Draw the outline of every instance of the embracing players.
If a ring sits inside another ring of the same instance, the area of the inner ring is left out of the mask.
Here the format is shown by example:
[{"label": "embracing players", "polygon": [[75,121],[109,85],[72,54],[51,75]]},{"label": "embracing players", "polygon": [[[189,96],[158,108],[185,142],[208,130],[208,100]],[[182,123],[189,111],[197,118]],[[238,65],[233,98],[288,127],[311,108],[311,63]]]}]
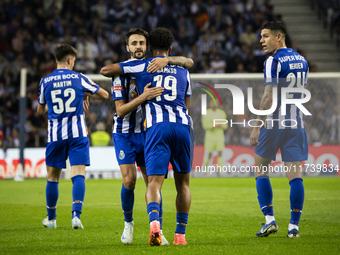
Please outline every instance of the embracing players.
[{"label": "embracing players", "polygon": [[[143,93],[139,95],[137,87],[136,80],[127,75],[122,75],[114,77],[112,87],[112,93],[116,108],[116,112],[114,116],[113,131],[113,140],[117,159],[123,178],[123,183],[121,191],[121,197],[122,207],[124,215],[125,225],[121,240],[123,244],[131,244],[133,240],[133,232],[134,224],[133,219],[134,191],[137,173],[135,161],[140,168],[146,185],[148,187],[148,180],[146,176],[144,154],[145,128],[143,124],[142,110],[141,106],[145,101],[160,97],[165,88],[161,87],[148,88],[152,84],[150,83],[145,87]],[[139,28],[132,28],[125,36],[127,50],[131,55],[131,59],[125,62],[127,63],[133,60],[140,59],[144,59],[147,51],[149,36],[147,32]],[[171,57],[167,58],[161,58],[155,59],[149,67],[149,71],[154,71],[163,67],[168,63],[181,65],[187,67],[191,67],[193,63],[191,59],[180,57]],[[162,245],[170,244],[166,239],[162,233],[162,198],[160,204],[160,221]],[[112,76],[114,73],[106,73],[107,76]]]},{"label": "embracing players", "polygon": [[[265,125],[260,128],[254,126],[250,139],[250,143],[255,146],[256,183],[259,204],[267,221],[256,235],[259,237],[267,236],[278,231],[278,226],[274,218],[273,205],[272,201],[273,197],[272,189],[268,174],[270,173],[263,168],[268,169],[272,160],[275,160],[278,149],[281,150],[282,159],[289,170],[286,174],[291,187],[290,194],[291,219],[289,224],[287,237],[293,238],[299,236],[299,223],[304,200],[304,190],[301,167],[302,161],[307,160],[308,156],[308,145],[306,132],[304,126],[303,114],[299,108],[292,104],[286,104],[286,115],[282,115],[281,96],[281,88],[287,87],[294,88],[304,88],[306,85],[309,71],[307,62],[304,57],[299,54],[285,45],[286,27],[280,22],[269,22],[263,26],[261,33],[261,38],[260,42],[263,48],[266,53],[273,53],[265,62],[264,67],[265,87],[264,94],[261,101],[260,110],[266,110],[271,109],[273,93],[273,88],[277,88],[278,92],[278,104],[276,110],[271,114],[267,116],[257,116],[258,120],[256,126],[260,126],[262,121],[266,119]],[[287,93],[286,97],[292,99],[302,99],[303,93]]]},{"label": "embracing players", "polygon": [[[174,175],[177,192],[176,204],[177,214],[177,225],[174,244],[186,245],[185,233],[191,201],[189,182],[191,168],[193,148],[193,132],[191,128],[191,119],[188,113],[189,109],[191,92],[190,77],[189,72],[183,67],[168,65],[155,73],[149,73],[147,70],[153,59],[146,59],[116,64],[112,64],[102,68],[101,73],[106,76],[110,76],[114,74],[128,74],[136,79],[139,90],[143,92],[146,85],[151,82],[151,87],[163,87],[164,91],[161,95],[152,100],[148,100],[143,108],[145,115],[145,124],[147,128],[145,142],[145,154],[146,168],[148,179],[148,185],[146,194],[147,210],[150,221],[150,236],[149,241],[150,245],[161,245],[162,241],[161,236],[159,215],[161,198],[160,193],[163,182],[168,170],[168,165],[171,161],[174,171]],[[166,58],[171,50],[171,45],[174,39],[172,34],[168,29],[162,28],[157,28],[152,31],[150,35],[150,48],[153,56],[163,57]]]},{"label": "embracing players", "polygon": [[66,161],[69,157],[71,168],[71,173],[73,185],[72,227],[75,229],[84,229],[80,219],[85,193],[85,166],[90,166],[89,147],[89,140],[83,112],[83,107],[88,108],[88,95],[95,94],[102,98],[108,98],[108,93],[84,75],[76,72],[72,71],[77,54],[77,51],[71,46],[67,44],[61,44],[56,46],[55,51],[55,57],[57,64],[57,69],[41,80],[40,85],[39,104],[36,111],[40,114],[44,114],[48,110],[48,137],[46,149],[46,162],[47,174],[46,197],[47,213],[48,217],[43,220],[43,226],[50,228],[56,228],[56,210],[59,193],[58,186],[62,168],[66,168]]}]

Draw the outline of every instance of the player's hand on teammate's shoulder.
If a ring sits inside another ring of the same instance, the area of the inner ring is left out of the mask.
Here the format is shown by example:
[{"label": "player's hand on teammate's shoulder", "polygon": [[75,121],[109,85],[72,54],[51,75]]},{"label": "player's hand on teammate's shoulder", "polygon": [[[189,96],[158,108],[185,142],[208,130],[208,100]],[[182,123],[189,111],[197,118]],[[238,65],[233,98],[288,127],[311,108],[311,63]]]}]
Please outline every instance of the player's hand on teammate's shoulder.
[{"label": "player's hand on teammate's shoulder", "polygon": [[85,94],[83,100],[83,110],[88,110],[89,108],[89,96]]},{"label": "player's hand on teammate's shoulder", "polygon": [[169,60],[167,57],[163,57],[165,58],[156,58],[152,59],[151,63],[147,68],[147,72],[152,73],[153,73],[161,69],[167,65]]},{"label": "player's hand on teammate's shoulder", "polygon": [[259,145],[258,139],[260,134],[260,129],[258,128],[253,128],[253,130],[250,136],[250,143],[252,146],[256,146]]},{"label": "player's hand on teammate's shoulder", "polygon": [[159,87],[149,88],[151,85],[151,83],[149,83],[144,87],[144,91],[143,93],[145,96],[145,100],[151,100],[157,97],[157,96],[161,96],[164,91],[164,89],[163,87]]}]

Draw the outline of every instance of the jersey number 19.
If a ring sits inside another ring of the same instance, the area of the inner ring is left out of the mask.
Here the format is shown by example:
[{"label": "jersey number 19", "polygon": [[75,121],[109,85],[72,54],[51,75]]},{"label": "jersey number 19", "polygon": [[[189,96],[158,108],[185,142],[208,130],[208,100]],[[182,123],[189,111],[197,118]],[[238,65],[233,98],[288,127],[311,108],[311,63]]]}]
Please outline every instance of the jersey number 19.
[{"label": "jersey number 19", "polygon": [[[176,99],[177,95],[177,81],[176,77],[172,76],[166,76],[164,79],[164,89],[169,90],[171,90],[171,95],[167,94],[164,95],[164,99],[165,99],[168,101],[172,101]],[[154,77],[154,81],[156,81],[156,87],[161,87],[162,85],[163,79],[163,75],[158,75]],[[156,97],[156,101],[161,101],[161,96],[157,96],[159,97]],[[171,86],[170,84],[171,81]]]}]

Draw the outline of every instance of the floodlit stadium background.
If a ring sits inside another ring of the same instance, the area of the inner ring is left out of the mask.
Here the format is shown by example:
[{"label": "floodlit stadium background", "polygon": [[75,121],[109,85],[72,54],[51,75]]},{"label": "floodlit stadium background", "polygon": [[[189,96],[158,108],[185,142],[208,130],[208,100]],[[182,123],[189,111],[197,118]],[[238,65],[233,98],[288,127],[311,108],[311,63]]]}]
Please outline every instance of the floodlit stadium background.
[{"label": "floodlit stadium background", "polygon": [[[205,156],[203,147],[204,133],[201,123],[201,96],[203,91],[198,88],[201,82],[211,85],[224,83],[236,85],[243,90],[246,99],[246,88],[252,86],[254,93],[254,106],[258,107],[263,91],[263,82],[262,73],[265,56],[258,41],[260,29],[263,23],[272,20],[280,20],[291,24],[291,20],[275,11],[275,6],[282,4],[277,1],[170,1],[65,1],[61,0],[53,1],[0,1],[0,139],[1,143],[0,156],[0,178],[11,178],[15,175],[19,162],[19,100],[20,70],[27,67],[26,119],[23,125],[25,132],[25,177],[44,177],[44,149],[46,141],[47,118],[36,115],[39,80],[55,68],[53,50],[56,43],[65,42],[74,45],[79,52],[75,69],[88,75],[98,74],[101,67],[108,63],[126,60],[129,56],[125,49],[124,34],[132,27],[141,27],[149,31],[156,26],[163,26],[171,29],[175,37],[172,55],[183,55],[191,58],[196,62],[191,69],[193,90],[191,109],[196,137],[195,142],[194,170],[196,166],[201,166]],[[286,41],[288,47],[292,47],[307,58],[311,72],[307,88],[311,91],[312,99],[305,105],[313,116],[304,118],[310,146],[309,164],[339,166],[339,156],[340,133],[339,76],[322,73],[313,73],[319,69],[324,71],[323,66],[318,66],[308,58],[308,50],[301,49],[289,32]],[[226,166],[233,165],[238,168],[243,165],[253,165],[253,148],[249,147],[250,129],[236,125],[225,132],[226,147],[222,155]],[[115,157],[111,140],[108,147],[91,147],[92,166],[87,169],[87,178],[101,178],[121,177]],[[111,135],[114,104],[111,98],[103,102],[91,100],[90,110],[86,112],[86,121],[90,137],[100,126],[104,126],[107,133]],[[337,39],[338,11],[336,4],[329,4],[322,1],[304,1],[308,9],[311,5]],[[233,116],[231,93],[225,90],[217,90],[222,100],[222,109],[226,111],[228,120],[249,120],[255,118],[246,108],[245,116]],[[101,75],[92,78],[110,92],[110,81],[100,81]],[[223,173],[219,176],[250,176],[242,173]],[[311,175],[336,174],[336,172],[309,172],[305,173]],[[192,176],[216,177],[217,173],[200,175],[193,171]],[[235,73],[233,78],[226,76],[220,77],[224,73]],[[245,79],[244,73],[254,74],[253,78]],[[212,165],[218,161],[213,158]],[[281,164],[280,160],[273,164]],[[289,26],[288,31],[295,27]]]}]

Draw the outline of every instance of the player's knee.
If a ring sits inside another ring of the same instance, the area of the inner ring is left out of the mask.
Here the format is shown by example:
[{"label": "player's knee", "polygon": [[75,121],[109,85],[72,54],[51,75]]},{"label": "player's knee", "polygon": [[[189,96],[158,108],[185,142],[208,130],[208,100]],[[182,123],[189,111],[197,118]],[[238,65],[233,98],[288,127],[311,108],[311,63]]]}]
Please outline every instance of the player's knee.
[{"label": "player's knee", "polygon": [[132,179],[130,180],[124,180],[123,183],[125,188],[130,189],[131,189],[135,188],[136,182],[137,181]]},{"label": "player's knee", "polygon": [[190,192],[189,182],[183,182],[176,185],[177,194],[178,193],[185,193]]},{"label": "player's knee", "polygon": [[286,175],[289,181],[291,181],[293,179],[298,178],[302,178],[302,172],[287,172]]},{"label": "player's knee", "polygon": [[128,189],[133,189],[135,187],[136,183],[136,175],[132,174],[127,175],[123,176],[123,180],[124,186]]}]

